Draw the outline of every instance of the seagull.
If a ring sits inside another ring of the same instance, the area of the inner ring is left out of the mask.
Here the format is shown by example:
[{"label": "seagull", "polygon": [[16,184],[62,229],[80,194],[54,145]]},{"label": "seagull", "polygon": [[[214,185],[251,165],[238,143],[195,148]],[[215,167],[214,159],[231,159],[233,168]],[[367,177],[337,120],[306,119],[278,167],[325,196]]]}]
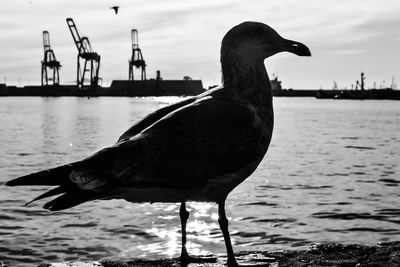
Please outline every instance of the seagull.
[{"label": "seagull", "polygon": [[218,222],[224,238],[227,254],[227,266],[232,267],[238,266],[230,238],[225,208],[226,198],[231,191],[254,172],[266,153],[271,140],[274,121],[271,85],[264,64],[265,59],[277,53],[286,51],[301,56],[311,56],[310,50],[302,43],[282,38],[272,27],[258,22],[243,22],[227,32],[222,41],[220,57],[224,83],[201,94],[157,110],[135,124],[119,137],[117,142],[80,161],[20,177],[7,182],[7,186],[32,185],[57,186],[27,203],[53,196],[59,196],[44,204],[44,208],[53,211],[63,210],[95,199],[124,199],[132,203],[157,202],[170,202],[181,203],[179,213],[181,222],[182,238],[181,261],[190,261],[196,258],[189,255],[186,248],[186,226],[189,214],[186,208],[186,202],[191,201],[217,203],[219,217]]},{"label": "seagull", "polygon": [[110,9],[114,9],[115,13],[115,14],[119,14],[118,13],[119,6],[113,6],[111,7],[110,8]]}]

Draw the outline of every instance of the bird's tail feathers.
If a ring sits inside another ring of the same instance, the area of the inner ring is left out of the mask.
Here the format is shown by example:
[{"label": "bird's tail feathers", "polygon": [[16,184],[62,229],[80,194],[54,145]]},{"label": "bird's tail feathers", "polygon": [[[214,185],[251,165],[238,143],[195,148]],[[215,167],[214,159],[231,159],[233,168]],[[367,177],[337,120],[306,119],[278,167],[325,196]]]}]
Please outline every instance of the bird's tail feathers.
[{"label": "bird's tail feathers", "polygon": [[98,199],[105,198],[109,193],[105,194],[105,193],[91,191],[76,190],[67,192],[60,196],[46,203],[46,204],[42,207],[51,211],[57,211],[67,209],[71,207],[75,206],[88,201]]},{"label": "bird's tail feathers", "polygon": [[25,206],[27,206],[32,203],[41,199],[43,199],[52,196],[61,194],[66,192],[66,187],[62,186],[59,186],[59,187],[52,189],[42,194],[25,204]]},{"label": "bird's tail feathers", "polygon": [[69,176],[73,169],[73,164],[68,164],[62,166],[34,173],[10,180],[5,184],[8,186],[35,185],[66,185],[69,181]]}]

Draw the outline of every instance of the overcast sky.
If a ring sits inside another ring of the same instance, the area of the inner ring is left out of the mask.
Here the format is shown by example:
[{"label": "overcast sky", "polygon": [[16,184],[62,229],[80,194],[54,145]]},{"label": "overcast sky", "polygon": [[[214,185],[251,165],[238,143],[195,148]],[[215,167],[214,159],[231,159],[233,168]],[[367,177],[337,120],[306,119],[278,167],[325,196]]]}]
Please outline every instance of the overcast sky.
[{"label": "overcast sky", "polygon": [[[42,30],[50,31],[51,46],[62,65],[60,76],[62,84],[75,82],[76,76],[76,58],[77,52],[65,20],[68,16],[73,18],[82,37],[88,36],[94,50],[101,55],[101,65],[100,74],[105,85],[116,79],[128,79],[128,61],[131,55],[130,30],[136,27],[139,31],[139,42],[147,67],[147,78],[155,77],[156,70],[161,70],[161,74],[164,79],[181,79],[186,75],[196,79],[202,79],[205,87],[220,83],[220,67],[219,56],[220,42],[226,31],[238,23],[248,20],[263,22],[273,27],[284,37],[302,42],[308,46],[313,54],[311,58],[298,57],[284,52],[265,61],[270,77],[275,72],[282,81],[283,88],[306,89],[332,88],[334,79],[340,87],[350,87],[359,77],[361,70],[366,73],[366,84],[370,88],[375,80],[378,86],[385,81],[386,85],[391,85],[393,75],[400,88],[400,0],[278,0],[274,1],[258,0],[129,0],[78,0],[0,0],[1,5],[0,12],[0,84],[6,80],[7,84],[22,85],[40,83],[40,62],[43,57]],[[114,5],[120,5],[118,16],[109,8]]]}]

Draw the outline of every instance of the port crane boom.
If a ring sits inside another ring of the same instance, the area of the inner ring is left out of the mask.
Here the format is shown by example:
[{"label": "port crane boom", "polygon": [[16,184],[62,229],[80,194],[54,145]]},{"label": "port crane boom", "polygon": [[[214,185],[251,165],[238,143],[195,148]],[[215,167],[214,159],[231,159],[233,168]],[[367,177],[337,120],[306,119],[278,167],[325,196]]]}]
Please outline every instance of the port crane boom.
[{"label": "port crane boom", "polygon": [[[43,31],[43,40],[44,54],[44,58],[42,62],[41,60],[41,82],[42,86],[47,85],[45,86],[49,85],[49,81],[53,81],[53,85],[59,85],[59,70],[61,67],[61,65],[59,61],[57,61],[53,50],[51,49],[49,32],[47,31]],[[52,71],[52,77],[48,77],[48,71]]]},{"label": "port crane boom", "polygon": [[91,73],[90,74],[90,87],[97,87],[99,80],[100,56],[98,53],[94,52],[89,41],[88,37],[81,37],[74,22],[72,18],[67,18],[66,21],[78,51],[77,60],[77,84],[78,88],[83,88],[85,85],[85,77],[87,72]]},{"label": "port crane boom", "polygon": [[136,29],[132,29],[131,32],[132,49],[132,53],[131,60],[129,60],[129,80],[132,81],[134,80],[134,67],[140,69],[141,73],[141,80],[146,80],[146,64],[143,58],[143,56],[140,48],[139,47],[138,36],[138,32]]}]

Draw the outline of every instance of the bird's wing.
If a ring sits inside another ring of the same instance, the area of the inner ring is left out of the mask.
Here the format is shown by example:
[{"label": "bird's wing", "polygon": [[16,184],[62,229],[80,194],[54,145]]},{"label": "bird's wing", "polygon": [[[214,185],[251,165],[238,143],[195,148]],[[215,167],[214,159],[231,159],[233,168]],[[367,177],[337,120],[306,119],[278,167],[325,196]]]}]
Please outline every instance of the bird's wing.
[{"label": "bird's wing", "polygon": [[191,104],[185,105],[164,117],[134,136],[127,138],[111,147],[106,148],[77,164],[69,178],[82,189],[98,191],[121,187],[133,187],[197,188],[205,184],[208,179],[228,173],[234,173],[253,161],[263,148],[258,143],[264,134],[264,130],[254,124],[254,112],[246,106],[222,99],[217,100],[210,96],[195,101]]},{"label": "bird's wing", "polygon": [[246,106],[222,99],[217,100],[211,96],[198,100],[171,113],[129,140],[119,143],[115,148],[115,154],[109,157],[114,159],[110,169],[113,174],[114,183],[130,186],[150,187],[155,186],[178,188],[197,188],[205,184],[208,179],[228,173],[235,173],[248,164],[254,161],[264,148],[258,144],[263,135],[264,130],[254,124],[254,112]]},{"label": "bird's wing", "polygon": [[144,119],[138,122],[131,127],[119,137],[118,142],[119,143],[125,141],[134,136],[135,136],[145,129],[152,125],[165,116],[174,111],[182,107],[192,103],[197,100],[196,96],[191,98],[187,99],[171,105],[161,108],[145,117]]},{"label": "bird's wing", "polygon": [[[46,204],[45,208],[56,210],[68,208],[92,199],[116,197],[123,190],[144,188],[198,189],[205,185],[208,179],[225,174],[234,173],[252,162],[265,152],[265,148],[259,143],[265,130],[254,124],[255,115],[252,109],[228,99],[216,99],[211,96],[207,96],[194,101],[190,104],[178,104],[174,112],[159,111],[148,117],[149,122],[141,121],[143,125],[131,128],[126,136],[113,146],[102,149],[92,156],[81,161],[53,169],[18,178],[7,183],[7,185],[59,185],[59,189],[54,189],[40,196],[36,200],[58,194],[62,195]],[[152,120],[150,116],[161,117],[164,113],[168,114],[158,120]],[[140,128],[144,130],[134,135]]]},{"label": "bird's wing", "polygon": [[118,11],[119,6],[113,6],[109,8],[112,9],[115,11],[115,15],[116,13],[117,15]]}]

